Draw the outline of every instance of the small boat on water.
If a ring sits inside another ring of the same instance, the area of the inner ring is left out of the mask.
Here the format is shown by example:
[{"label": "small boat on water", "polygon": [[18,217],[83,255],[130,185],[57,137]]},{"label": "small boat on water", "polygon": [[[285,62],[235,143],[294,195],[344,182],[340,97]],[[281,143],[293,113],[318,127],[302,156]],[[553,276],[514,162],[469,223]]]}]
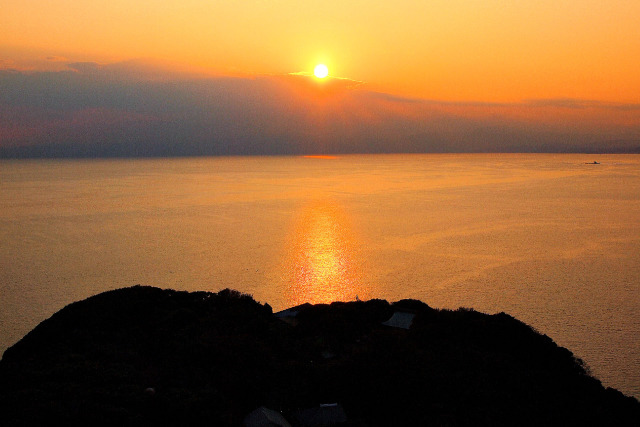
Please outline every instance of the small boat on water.
[{"label": "small boat on water", "polygon": [[595,161],[591,162],[587,162],[584,164],[600,164],[599,162]]}]

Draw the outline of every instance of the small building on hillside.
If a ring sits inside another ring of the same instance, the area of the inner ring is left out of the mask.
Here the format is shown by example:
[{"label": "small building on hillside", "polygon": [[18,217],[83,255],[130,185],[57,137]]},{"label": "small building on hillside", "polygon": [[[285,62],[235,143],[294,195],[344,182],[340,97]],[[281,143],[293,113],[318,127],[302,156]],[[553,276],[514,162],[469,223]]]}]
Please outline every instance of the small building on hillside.
[{"label": "small building on hillside", "polygon": [[409,329],[412,323],[415,316],[415,313],[406,312],[402,311],[397,311],[393,313],[390,319],[382,323],[384,325],[399,328],[405,329]]},{"label": "small building on hillside", "polygon": [[243,424],[244,427],[292,427],[290,423],[278,412],[262,406],[249,413],[244,419]]}]

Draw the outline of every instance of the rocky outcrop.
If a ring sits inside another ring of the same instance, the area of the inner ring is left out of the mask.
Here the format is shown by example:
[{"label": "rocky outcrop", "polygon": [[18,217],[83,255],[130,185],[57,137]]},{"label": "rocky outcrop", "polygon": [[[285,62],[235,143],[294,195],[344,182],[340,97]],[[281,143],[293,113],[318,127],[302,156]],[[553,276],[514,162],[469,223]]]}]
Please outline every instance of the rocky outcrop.
[{"label": "rocky outcrop", "polygon": [[[419,301],[405,300],[391,304],[381,300],[301,306],[280,316],[273,315],[271,308],[235,291],[189,293],[138,286],[104,293],[66,307],[42,323],[6,352],[0,362],[0,425],[141,425],[240,425],[247,415],[262,406],[276,410],[293,423],[300,410],[338,401],[346,416],[346,425],[369,426],[415,425],[639,425],[640,402],[612,389],[605,389],[568,350],[507,314],[486,315],[472,310],[436,310]],[[396,312],[414,314],[408,330],[384,325]]]}]

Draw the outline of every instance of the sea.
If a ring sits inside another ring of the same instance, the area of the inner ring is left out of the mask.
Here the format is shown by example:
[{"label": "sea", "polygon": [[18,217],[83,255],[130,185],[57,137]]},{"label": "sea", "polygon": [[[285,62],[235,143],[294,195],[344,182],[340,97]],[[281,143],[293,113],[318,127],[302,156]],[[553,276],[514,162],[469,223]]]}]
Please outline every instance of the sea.
[{"label": "sea", "polygon": [[381,298],[393,301],[408,298],[419,299],[438,309],[472,308],[485,313],[507,312],[575,353],[604,384],[640,399],[640,155],[546,154],[401,154],[375,155],[69,160],[0,160],[0,354],[45,319],[70,303],[105,291],[140,284],[187,291],[233,289],[246,293],[277,311],[306,302],[323,303]]}]

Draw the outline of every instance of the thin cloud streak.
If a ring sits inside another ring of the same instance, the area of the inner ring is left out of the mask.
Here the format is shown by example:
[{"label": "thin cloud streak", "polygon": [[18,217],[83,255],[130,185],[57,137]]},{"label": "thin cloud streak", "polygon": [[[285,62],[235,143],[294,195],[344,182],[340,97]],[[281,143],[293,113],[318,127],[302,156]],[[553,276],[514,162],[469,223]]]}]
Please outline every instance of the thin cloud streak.
[{"label": "thin cloud streak", "polygon": [[[365,82],[345,77],[333,76],[334,75],[329,75],[324,79],[342,80],[351,82],[359,84],[364,84]],[[294,76],[315,77],[314,73],[313,72],[305,71],[301,71],[297,72],[291,72],[286,74],[289,75]]]}]

